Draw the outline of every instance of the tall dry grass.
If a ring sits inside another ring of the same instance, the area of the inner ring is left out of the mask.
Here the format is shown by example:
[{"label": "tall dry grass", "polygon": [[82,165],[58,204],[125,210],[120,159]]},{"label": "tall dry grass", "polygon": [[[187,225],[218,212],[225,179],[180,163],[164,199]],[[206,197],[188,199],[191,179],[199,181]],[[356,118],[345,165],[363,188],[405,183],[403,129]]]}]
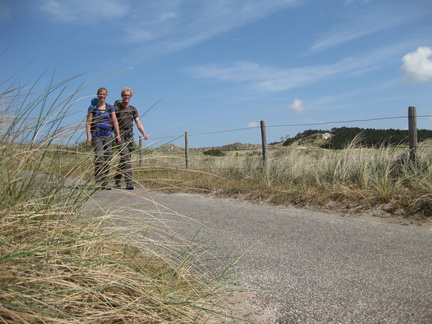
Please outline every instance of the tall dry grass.
[{"label": "tall dry grass", "polygon": [[140,176],[146,186],[162,186],[169,191],[184,190],[214,194],[218,196],[239,197],[255,201],[279,204],[288,204],[361,211],[373,209],[410,217],[432,217],[432,193],[431,189],[432,177],[432,145],[425,143],[418,147],[415,162],[409,161],[408,147],[399,147],[359,148],[355,141],[344,150],[329,150],[325,149],[299,150],[288,148],[269,149],[267,165],[263,165],[262,157],[252,152],[228,152],[224,157],[209,157],[197,152],[190,153],[190,169],[186,171],[184,157],[181,153],[157,153],[157,150],[145,158]]},{"label": "tall dry grass", "polygon": [[[83,125],[65,126],[71,105],[80,89],[63,98],[68,82],[59,82],[38,93],[33,85],[24,94],[22,88],[9,88],[0,93],[0,101],[3,107],[0,140],[0,227],[0,323],[192,323],[229,321],[229,316],[211,300],[223,293],[216,279],[202,269],[197,258],[204,252],[178,236],[154,217],[155,211],[132,206],[134,217],[128,218],[121,209],[110,211],[93,204],[96,191],[92,189],[93,158],[91,154],[75,155],[69,141],[73,133],[85,131]],[[143,205],[153,205],[152,201],[143,198]],[[163,206],[157,206],[156,211],[162,212]]]}]

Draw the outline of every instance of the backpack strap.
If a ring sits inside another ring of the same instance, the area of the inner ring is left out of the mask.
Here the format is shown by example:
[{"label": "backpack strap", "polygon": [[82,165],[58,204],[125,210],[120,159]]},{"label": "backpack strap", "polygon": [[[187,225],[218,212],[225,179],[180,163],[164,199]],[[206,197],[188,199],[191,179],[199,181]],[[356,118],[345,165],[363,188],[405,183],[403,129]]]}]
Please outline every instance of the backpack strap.
[{"label": "backpack strap", "polygon": [[[110,114],[114,112],[115,112],[114,107],[111,105],[107,103],[105,104],[106,106],[105,110]],[[98,111],[97,106],[98,108],[97,104],[91,106],[93,106],[93,109],[91,113],[94,114]]]},{"label": "backpack strap", "polygon": [[[95,121],[94,122],[95,117],[95,113],[96,114],[98,110],[97,107],[98,107],[96,102],[96,104],[93,104],[94,102],[94,98],[92,101],[92,105],[93,108],[91,112],[93,114],[91,128],[91,132],[95,132],[103,130],[108,130],[112,131],[112,127],[105,129],[97,127]],[[111,105],[107,103],[105,103],[105,109],[108,114],[115,112],[114,107]],[[111,121],[111,116],[110,118],[110,123]]]}]

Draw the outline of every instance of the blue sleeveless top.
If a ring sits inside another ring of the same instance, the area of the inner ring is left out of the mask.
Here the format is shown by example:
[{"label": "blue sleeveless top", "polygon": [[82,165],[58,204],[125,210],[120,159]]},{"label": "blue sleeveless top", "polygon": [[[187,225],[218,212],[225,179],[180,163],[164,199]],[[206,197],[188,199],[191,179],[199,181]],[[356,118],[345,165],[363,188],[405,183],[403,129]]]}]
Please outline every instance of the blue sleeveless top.
[{"label": "blue sleeveless top", "polygon": [[88,109],[88,112],[93,114],[93,118],[91,128],[91,132],[92,136],[96,135],[97,136],[108,136],[112,134],[111,118],[110,113],[115,112],[114,107],[106,103],[105,105],[106,109],[100,110],[98,106],[90,105]]}]

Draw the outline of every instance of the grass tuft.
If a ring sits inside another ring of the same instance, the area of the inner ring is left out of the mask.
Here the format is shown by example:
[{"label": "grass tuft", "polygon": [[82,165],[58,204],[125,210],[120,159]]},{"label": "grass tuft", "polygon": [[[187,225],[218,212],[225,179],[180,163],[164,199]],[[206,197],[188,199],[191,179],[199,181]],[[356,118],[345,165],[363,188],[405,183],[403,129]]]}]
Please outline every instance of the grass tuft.
[{"label": "grass tuft", "polygon": [[[5,108],[0,138],[0,194],[2,198],[0,202],[0,323],[171,323],[224,322],[230,317],[211,300],[225,293],[218,281],[201,267],[197,258],[201,252],[191,244],[183,241],[144,210],[134,209],[134,218],[118,217],[116,210],[105,210],[99,206],[90,208],[94,194],[92,178],[93,162],[92,152],[75,153],[68,141],[77,130],[84,131],[83,126],[61,126],[69,108],[79,90],[73,91],[73,95],[62,99],[70,78],[57,84],[51,82],[48,88],[38,93],[34,84],[24,95],[21,88],[12,88],[0,93],[0,100]],[[149,205],[155,202],[145,201]]]},{"label": "grass tuft", "polygon": [[240,154],[236,152],[227,152],[226,156],[208,158],[198,151],[190,151],[190,171],[183,168],[184,162],[180,153],[158,154],[156,150],[144,159],[143,167],[138,173],[143,185],[154,188],[161,186],[168,191],[180,191],[199,192],[224,197],[242,198],[257,202],[263,202],[281,205],[292,205],[319,208],[329,208],[341,211],[385,211],[387,215],[403,216],[409,218],[427,220],[431,218],[432,149],[426,145],[418,146],[416,163],[409,160],[407,147],[391,146],[376,148],[360,148],[356,140],[344,150],[317,149],[305,151],[288,148],[270,149],[268,154],[267,167],[263,167],[262,157],[252,154]]}]

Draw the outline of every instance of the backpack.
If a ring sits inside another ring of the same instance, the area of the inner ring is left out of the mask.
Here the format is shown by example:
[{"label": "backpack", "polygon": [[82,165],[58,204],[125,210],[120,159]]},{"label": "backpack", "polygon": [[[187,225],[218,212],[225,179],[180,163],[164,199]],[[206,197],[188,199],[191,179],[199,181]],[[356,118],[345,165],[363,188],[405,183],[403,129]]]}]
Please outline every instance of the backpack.
[{"label": "backpack", "polygon": [[[111,118],[111,116],[109,116],[110,112],[114,112],[114,108],[106,102],[106,109],[103,111],[97,109],[97,103],[96,105],[92,105],[93,109],[91,112],[93,115],[92,122],[90,130],[91,132],[95,132],[99,130],[107,130],[112,131]],[[108,118],[106,118],[105,114],[108,114]]]}]

